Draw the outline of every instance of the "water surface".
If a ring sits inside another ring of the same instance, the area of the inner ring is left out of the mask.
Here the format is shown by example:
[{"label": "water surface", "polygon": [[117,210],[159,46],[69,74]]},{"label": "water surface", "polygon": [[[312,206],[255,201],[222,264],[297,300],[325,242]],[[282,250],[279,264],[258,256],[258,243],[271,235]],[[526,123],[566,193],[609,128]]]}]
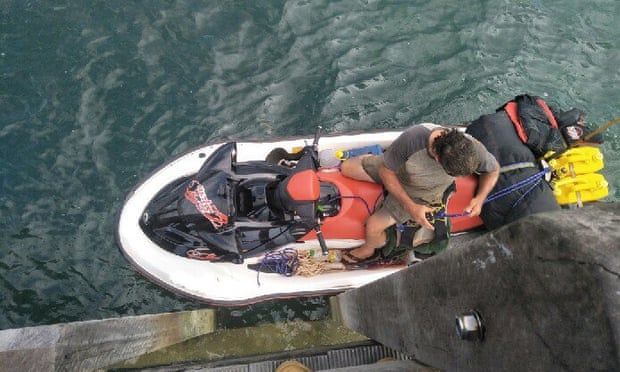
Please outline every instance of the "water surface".
[{"label": "water surface", "polygon": [[[157,166],[176,155],[201,144],[233,140],[269,140],[282,136],[310,135],[318,124],[333,133],[407,127],[417,122],[462,123],[492,111],[514,95],[524,92],[540,95],[562,108],[577,106],[587,111],[590,123],[601,124],[619,115],[620,1],[528,0],[330,1],[152,1],[134,4],[123,1],[1,1],[0,13],[0,329],[72,321],[198,308],[203,305],[171,295],[138,275],[123,258],[114,241],[115,218],[128,191]],[[326,314],[326,299],[277,302],[221,311],[222,327],[299,318],[318,319]],[[606,171],[611,186],[610,201],[620,199],[620,127],[605,133]]]}]

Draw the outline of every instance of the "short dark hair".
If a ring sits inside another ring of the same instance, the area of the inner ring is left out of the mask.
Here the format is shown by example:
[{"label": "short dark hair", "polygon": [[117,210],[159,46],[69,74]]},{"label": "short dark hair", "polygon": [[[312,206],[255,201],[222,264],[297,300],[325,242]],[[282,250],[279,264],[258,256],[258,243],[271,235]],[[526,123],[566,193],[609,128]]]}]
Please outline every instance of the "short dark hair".
[{"label": "short dark hair", "polygon": [[455,177],[468,175],[474,173],[478,165],[476,159],[476,150],[473,141],[469,139],[461,132],[456,129],[450,129],[436,137],[432,145],[433,150],[438,157],[441,165],[448,174]]}]

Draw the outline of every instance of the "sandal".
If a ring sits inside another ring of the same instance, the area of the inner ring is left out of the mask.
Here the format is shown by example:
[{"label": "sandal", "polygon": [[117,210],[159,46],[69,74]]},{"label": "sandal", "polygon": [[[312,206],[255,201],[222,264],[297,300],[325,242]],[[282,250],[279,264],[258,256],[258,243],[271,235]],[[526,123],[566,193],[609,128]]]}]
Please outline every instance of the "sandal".
[{"label": "sandal", "polygon": [[362,258],[352,255],[350,250],[343,252],[341,256],[341,262],[345,264],[358,264],[368,259],[366,258]]}]

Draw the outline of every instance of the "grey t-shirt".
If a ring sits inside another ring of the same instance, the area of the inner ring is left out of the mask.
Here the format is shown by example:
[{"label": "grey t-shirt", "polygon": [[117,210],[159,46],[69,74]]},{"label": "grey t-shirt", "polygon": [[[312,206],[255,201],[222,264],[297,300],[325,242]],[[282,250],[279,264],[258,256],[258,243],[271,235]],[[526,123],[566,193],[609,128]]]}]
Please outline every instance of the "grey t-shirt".
[{"label": "grey t-shirt", "polygon": [[[388,147],[383,155],[385,166],[396,173],[404,187],[420,195],[421,199],[427,200],[440,198],[447,187],[454,181],[454,177],[447,174],[441,165],[429,153],[427,148],[429,137],[432,131],[442,127],[432,124],[418,124],[406,130]],[[476,169],[476,173],[488,173],[497,169],[497,163],[493,155],[489,153],[481,143],[472,137],[465,134],[475,145],[479,165]]]},{"label": "grey t-shirt", "polygon": [[[384,154],[384,159],[386,167],[396,172],[403,166],[410,157],[420,151],[422,151],[431,157],[427,147],[429,138],[432,131],[436,129],[441,129],[442,127],[434,124],[424,123],[412,127],[404,131],[386,150]],[[463,134],[474,143],[479,164],[476,170],[477,174],[491,172],[497,170],[497,163],[495,158],[491,153],[487,151],[483,144],[468,134]]]}]

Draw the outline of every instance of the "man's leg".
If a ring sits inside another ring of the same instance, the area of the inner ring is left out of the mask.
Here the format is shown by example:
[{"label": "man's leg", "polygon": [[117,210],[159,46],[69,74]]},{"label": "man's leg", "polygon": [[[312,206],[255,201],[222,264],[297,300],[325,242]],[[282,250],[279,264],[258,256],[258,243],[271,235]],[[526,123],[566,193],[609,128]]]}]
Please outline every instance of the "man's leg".
[{"label": "man's leg", "polygon": [[380,209],[369,217],[366,223],[366,239],[363,245],[350,251],[348,253],[357,259],[364,259],[373,255],[376,249],[384,246],[386,242],[386,237],[385,230],[396,223],[396,221],[388,212],[383,209]]},{"label": "man's leg", "polygon": [[364,155],[348,159],[342,162],[341,167],[341,172],[343,175],[357,180],[371,182],[375,182],[371,176],[367,173],[362,165],[362,159],[371,155]]}]

